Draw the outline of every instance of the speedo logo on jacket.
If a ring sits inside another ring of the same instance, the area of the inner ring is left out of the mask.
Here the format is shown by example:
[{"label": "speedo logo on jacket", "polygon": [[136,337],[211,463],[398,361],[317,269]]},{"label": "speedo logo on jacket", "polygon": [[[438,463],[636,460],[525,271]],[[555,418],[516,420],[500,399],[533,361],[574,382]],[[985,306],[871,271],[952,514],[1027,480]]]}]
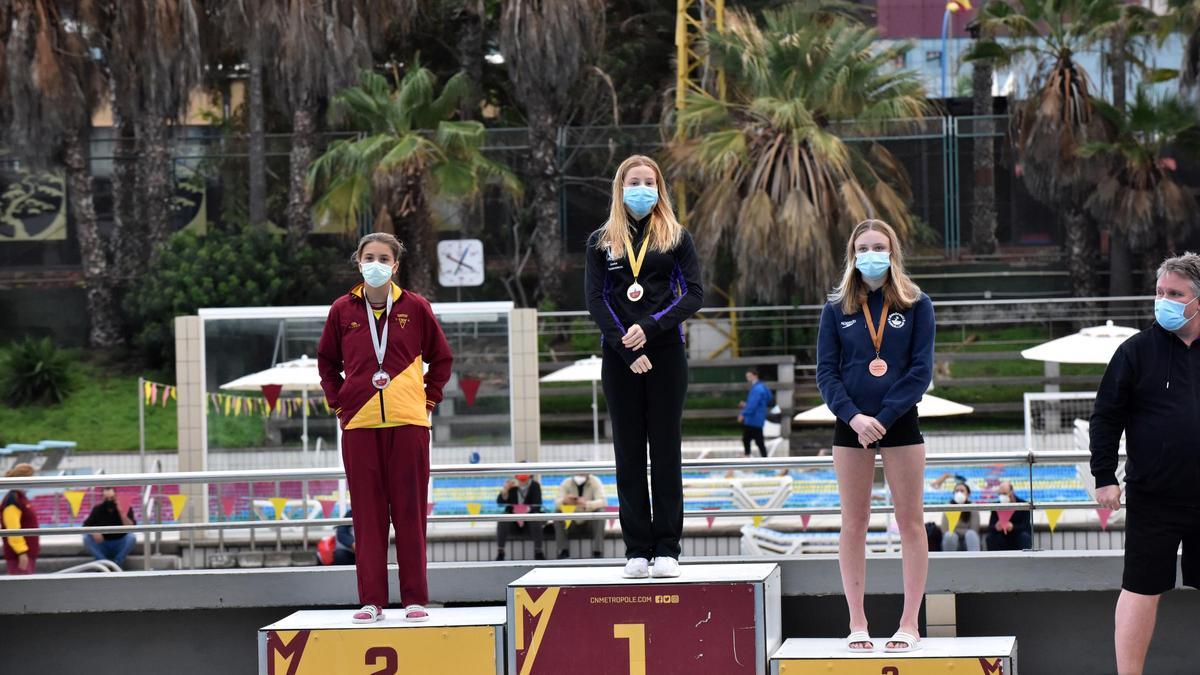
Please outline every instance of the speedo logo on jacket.
[{"label": "speedo logo on jacket", "polygon": [[392,380],[382,391],[370,382],[378,368],[367,313],[368,305],[363,296],[363,284],[359,284],[334,302],[330,309],[317,351],[321,382],[328,404],[336,411],[343,430],[408,425],[430,426],[428,413],[442,398],[442,390],[450,375],[452,360],[450,348],[428,301],[422,297],[392,284],[393,306],[390,315],[376,319],[377,330],[382,331],[385,319],[389,328],[383,367]]}]

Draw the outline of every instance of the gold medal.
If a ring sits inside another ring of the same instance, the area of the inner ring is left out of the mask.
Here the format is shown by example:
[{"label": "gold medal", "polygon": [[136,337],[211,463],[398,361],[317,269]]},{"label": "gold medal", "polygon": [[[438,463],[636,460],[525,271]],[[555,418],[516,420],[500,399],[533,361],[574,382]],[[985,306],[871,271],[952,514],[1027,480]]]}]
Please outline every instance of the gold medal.
[{"label": "gold medal", "polygon": [[876,351],[876,358],[869,363],[868,370],[873,377],[881,377],[888,372],[888,364],[880,356],[884,330],[886,326],[886,319],[889,307],[885,298],[877,331],[869,309],[865,296],[861,301],[865,320],[873,345]]},{"label": "gold medal", "polygon": [[635,281],[628,287],[626,295],[629,301],[633,302],[637,302],[644,297],[644,289],[638,282],[639,275],[646,256],[649,239],[649,233],[647,232],[643,239],[643,242],[637,255],[634,254],[633,247],[627,234],[625,238],[626,253],[629,258],[630,267]]}]

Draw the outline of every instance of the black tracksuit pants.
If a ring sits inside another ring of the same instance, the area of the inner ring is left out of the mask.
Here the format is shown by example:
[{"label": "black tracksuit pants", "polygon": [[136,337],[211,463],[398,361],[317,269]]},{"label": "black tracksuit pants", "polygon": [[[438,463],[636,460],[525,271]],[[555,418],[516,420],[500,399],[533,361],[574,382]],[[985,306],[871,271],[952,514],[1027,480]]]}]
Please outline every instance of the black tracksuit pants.
[{"label": "black tracksuit pants", "polygon": [[[606,346],[603,353],[602,383],[613,431],[620,520],[627,558],[679,557],[683,522],[683,500],[681,458],[681,418],[688,384],[687,357],[683,343],[645,348],[653,369],[644,374],[635,374],[618,354]],[[646,482],[647,443],[649,447],[650,471],[650,491]]]}]

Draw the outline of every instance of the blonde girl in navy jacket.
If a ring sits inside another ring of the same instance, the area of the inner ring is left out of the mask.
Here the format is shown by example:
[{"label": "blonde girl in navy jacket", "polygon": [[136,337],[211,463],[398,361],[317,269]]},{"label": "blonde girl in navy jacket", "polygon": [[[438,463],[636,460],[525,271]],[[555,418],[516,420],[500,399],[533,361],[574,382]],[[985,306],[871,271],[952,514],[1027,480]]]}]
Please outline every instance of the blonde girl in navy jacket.
[{"label": "blonde girl in navy jacket", "polygon": [[923,518],[925,447],[915,406],[931,382],[935,327],[932,302],[905,273],[900,243],[893,228],[880,220],[864,220],[854,228],[847,244],[844,275],[823,309],[818,336],[817,383],[825,403],[837,417],[832,449],[843,517],[839,543],[839,564],[850,617],[850,632],[846,647],[851,651],[874,651],[878,641],[870,639],[864,607],[865,569],[865,540],[870,517],[870,503],[876,452],[881,454],[901,536],[903,559],[904,609],[897,632],[883,646],[888,653],[919,649],[918,617],[927,575],[928,547]]}]

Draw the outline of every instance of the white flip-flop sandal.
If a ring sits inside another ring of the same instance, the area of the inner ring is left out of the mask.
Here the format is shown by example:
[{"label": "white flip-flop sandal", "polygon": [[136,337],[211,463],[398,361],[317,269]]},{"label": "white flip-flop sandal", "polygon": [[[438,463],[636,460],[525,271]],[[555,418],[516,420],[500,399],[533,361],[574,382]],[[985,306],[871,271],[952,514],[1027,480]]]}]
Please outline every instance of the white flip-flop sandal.
[{"label": "white flip-flop sandal", "polygon": [[[874,642],[867,631],[854,631],[848,635],[845,641],[847,650],[852,653],[870,653],[875,651]],[[870,648],[852,647],[856,643],[868,643],[872,645]]]},{"label": "white flip-flop sandal", "polygon": [[[919,638],[903,631],[898,631],[885,643],[884,650],[885,653],[905,653],[915,651],[921,649]],[[903,643],[905,647],[888,647],[886,643],[895,643],[893,642]]]}]

